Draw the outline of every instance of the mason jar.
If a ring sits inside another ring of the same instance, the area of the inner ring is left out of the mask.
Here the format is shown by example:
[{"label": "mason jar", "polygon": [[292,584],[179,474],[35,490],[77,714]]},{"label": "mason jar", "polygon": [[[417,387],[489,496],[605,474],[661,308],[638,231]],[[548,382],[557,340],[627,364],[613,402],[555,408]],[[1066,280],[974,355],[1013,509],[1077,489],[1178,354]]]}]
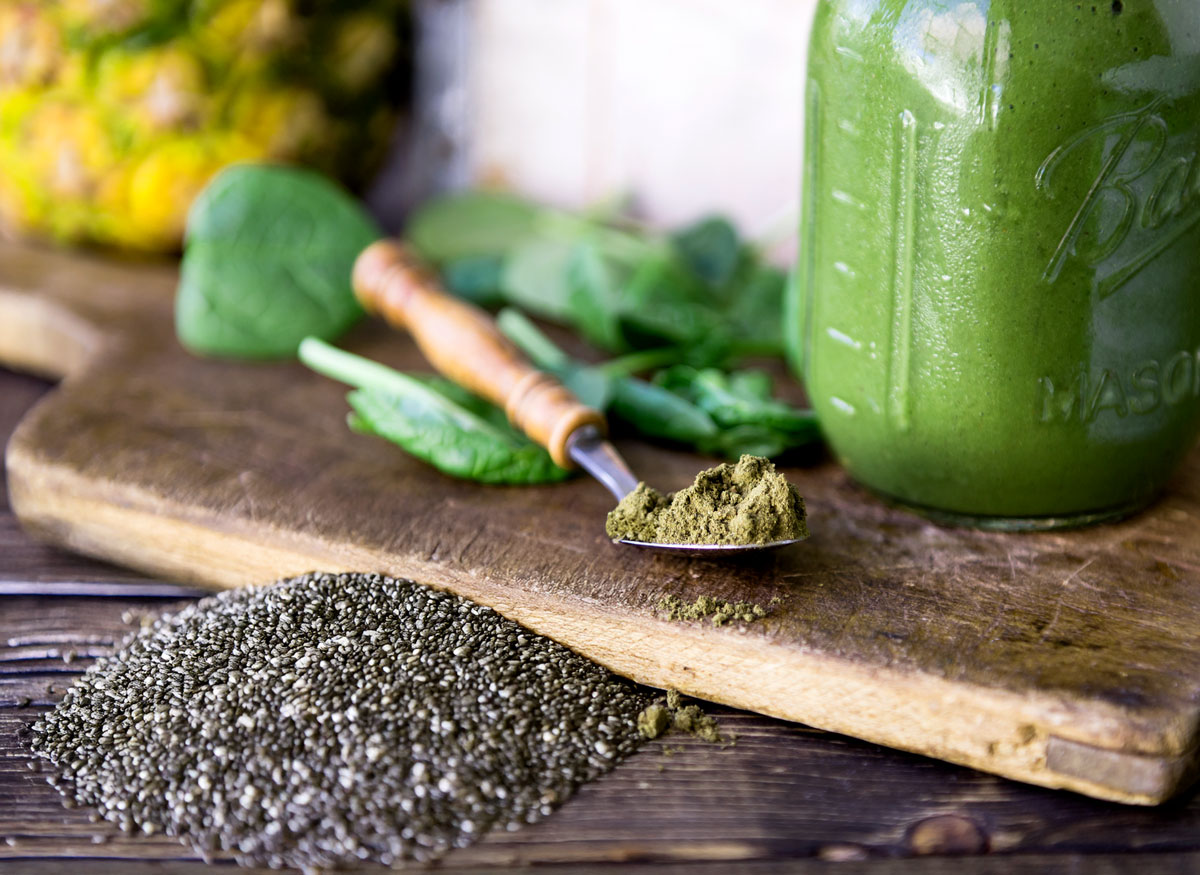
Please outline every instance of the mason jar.
[{"label": "mason jar", "polygon": [[787,327],[793,365],[802,376],[834,453],[856,479],[880,494],[951,522],[1012,529],[1073,525],[1125,516],[1151,501],[1195,442],[1200,409],[1200,3],[1196,0],[822,0],[811,37],[800,258],[788,299]]}]

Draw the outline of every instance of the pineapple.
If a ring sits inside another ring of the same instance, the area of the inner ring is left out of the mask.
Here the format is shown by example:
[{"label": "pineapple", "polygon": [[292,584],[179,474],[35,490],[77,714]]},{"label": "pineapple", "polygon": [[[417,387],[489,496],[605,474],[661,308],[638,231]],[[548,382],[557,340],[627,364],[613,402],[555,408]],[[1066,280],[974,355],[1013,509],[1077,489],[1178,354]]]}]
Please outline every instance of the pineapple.
[{"label": "pineapple", "polygon": [[0,230],[151,252],[177,250],[190,201],[219,168],[235,161],[262,160],[306,163],[358,185],[383,152],[401,94],[408,4],[403,0],[0,0]]}]

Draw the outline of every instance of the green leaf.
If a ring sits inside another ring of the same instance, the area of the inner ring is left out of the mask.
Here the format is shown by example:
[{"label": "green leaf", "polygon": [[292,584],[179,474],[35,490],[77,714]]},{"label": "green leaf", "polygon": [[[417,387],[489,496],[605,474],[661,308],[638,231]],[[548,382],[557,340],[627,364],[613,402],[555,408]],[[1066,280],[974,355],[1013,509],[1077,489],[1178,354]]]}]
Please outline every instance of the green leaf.
[{"label": "green leaf", "polygon": [[[498,315],[498,326],[537,366],[556,374],[585,404],[599,410],[608,410],[644,435],[693,445],[699,442],[716,439],[719,430],[710,416],[689,401],[666,389],[628,375],[623,369],[624,363],[620,360],[597,366],[589,366],[571,359],[522,314],[507,308]],[[612,364],[623,365],[610,370]]]},{"label": "green leaf", "polygon": [[426,260],[437,263],[469,256],[506,254],[531,237],[535,231],[541,209],[533,204],[510,195],[484,192],[468,192],[430,201],[413,213],[407,224],[406,238]]},{"label": "green leaf", "polygon": [[655,378],[656,385],[687,400],[706,412],[719,427],[717,434],[695,441],[700,450],[734,459],[744,454],[775,457],[790,449],[806,445],[820,439],[816,416],[811,410],[801,410],[771,397],[771,379],[765,372],[749,369],[728,373],[712,368],[698,369],[685,365],[677,365],[658,373]]},{"label": "green leaf", "polygon": [[[416,382],[487,424],[492,430],[489,435],[517,449],[531,443],[527,437],[512,427],[504,411],[446,378],[432,374],[401,373],[408,378]],[[459,411],[454,411],[456,424],[461,426],[464,421],[459,416]],[[469,430],[489,431],[478,427],[478,423],[471,423]],[[437,399],[440,405],[441,399]]]},{"label": "green leaf", "polygon": [[683,260],[697,276],[714,286],[720,286],[729,282],[738,266],[742,253],[742,248],[738,233],[729,220],[721,216],[711,216],[703,219],[671,235],[671,242]]},{"label": "green leaf", "polygon": [[409,375],[335,348],[313,337],[300,344],[300,360],[318,372],[358,388],[347,396],[353,411],[348,423],[356,431],[385,438],[448,475],[490,484],[533,484],[559,481],[569,476],[569,472],[555,465],[547,452],[512,427],[501,410],[441,377]]},{"label": "green leaf", "polygon": [[612,413],[647,436],[694,445],[717,438],[718,427],[707,413],[686,399],[664,388],[634,377],[626,377],[614,381],[613,398],[610,408]]},{"label": "green leaf", "polygon": [[[427,403],[433,404],[445,400],[445,396],[431,391],[422,380],[374,361],[336,348],[316,338],[305,338],[298,351],[300,361],[318,373],[358,388],[400,397],[423,394]],[[459,405],[445,407],[446,415],[453,417],[455,424],[465,430],[488,430],[491,426],[475,414]],[[506,440],[506,432],[494,432],[493,437]]]},{"label": "green leaf", "polygon": [[383,437],[450,476],[493,485],[525,485],[560,481],[569,476],[569,472],[555,465],[546,451],[526,439],[524,444],[515,446],[481,430],[463,430],[455,423],[455,417],[446,415],[445,405],[450,401],[429,403],[430,395],[438,394],[432,388],[429,395],[395,396],[367,389],[352,391],[347,397],[355,413],[349,418],[350,427],[358,432]]},{"label": "green leaf", "polygon": [[358,254],[381,235],[373,220],[351,196],[316,172],[272,165],[236,165],[221,172],[201,193],[190,212],[175,311],[176,331],[182,344],[197,354],[243,358],[280,358],[294,355],[301,340],[310,335],[332,340],[363,316],[351,286],[351,269]]},{"label": "green leaf", "polygon": [[761,262],[756,257],[747,259],[727,294],[729,303],[724,313],[735,335],[755,343],[759,355],[783,355],[783,318],[784,294],[787,282],[786,273],[772,266]]},{"label": "green leaf", "polygon": [[602,256],[594,246],[583,244],[575,249],[567,269],[569,292],[570,318],[575,328],[590,342],[603,349],[618,352],[626,347],[621,330],[622,295],[620,285],[623,278],[617,265]]},{"label": "green leaf", "polygon": [[550,340],[533,322],[517,309],[509,307],[502,310],[497,314],[496,324],[499,330],[523,352],[528,356],[535,366],[554,373],[572,363],[570,357]]},{"label": "green leaf", "polygon": [[716,422],[725,429],[745,425],[757,425],[814,439],[818,431],[814,411],[799,409],[770,397],[770,378],[761,372],[743,371],[730,374],[712,368],[700,370],[684,365],[677,365],[659,373],[655,379],[657,383],[687,398],[711,415]]},{"label": "green leaf", "polygon": [[496,306],[503,302],[505,295],[501,292],[504,261],[501,257],[493,255],[464,256],[444,263],[440,271],[443,284],[447,290],[458,297],[484,307]]},{"label": "green leaf", "polygon": [[712,293],[676,257],[664,256],[643,261],[628,282],[619,313],[624,337],[629,345],[640,348],[668,343],[689,345],[727,334],[723,318],[712,305]]},{"label": "green leaf", "polygon": [[501,287],[507,301],[541,317],[560,322],[569,321],[571,313],[568,271],[574,248],[572,243],[554,239],[531,239],[514,248],[506,259],[501,281]]},{"label": "green leaf", "polygon": [[573,363],[567,365],[556,375],[567,388],[586,406],[604,413],[611,405],[616,383],[613,378],[597,368]]},{"label": "green leaf", "polygon": [[732,459],[737,459],[744,455],[751,455],[772,458],[780,455],[789,449],[807,443],[807,441],[797,442],[790,434],[765,426],[748,424],[720,430],[713,438],[699,441],[697,445],[699,451]]},{"label": "green leaf", "polygon": [[756,369],[744,369],[725,374],[729,392],[735,396],[747,399],[765,402],[771,400],[772,382],[770,375],[764,371]]}]

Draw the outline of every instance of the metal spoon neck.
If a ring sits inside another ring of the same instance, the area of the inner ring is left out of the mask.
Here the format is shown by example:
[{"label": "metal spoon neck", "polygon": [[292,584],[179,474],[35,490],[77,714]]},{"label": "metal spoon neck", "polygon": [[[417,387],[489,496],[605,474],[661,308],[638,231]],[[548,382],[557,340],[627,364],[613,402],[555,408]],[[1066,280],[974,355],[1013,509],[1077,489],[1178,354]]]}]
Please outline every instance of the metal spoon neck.
[{"label": "metal spoon neck", "polygon": [[593,426],[588,425],[575,430],[567,440],[567,449],[569,457],[608,489],[618,502],[636,489],[639,481],[611,443]]}]

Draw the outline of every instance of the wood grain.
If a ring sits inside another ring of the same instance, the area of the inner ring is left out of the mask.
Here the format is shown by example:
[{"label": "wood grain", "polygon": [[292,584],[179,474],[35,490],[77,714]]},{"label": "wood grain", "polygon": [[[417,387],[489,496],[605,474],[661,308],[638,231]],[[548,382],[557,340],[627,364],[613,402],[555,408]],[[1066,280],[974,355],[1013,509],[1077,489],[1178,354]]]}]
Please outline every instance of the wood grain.
[{"label": "wood grain", "polygon": [[[760,716],[715,708],[724,728],[740,736],[733,747],[723,748],[671,738],[655,743],[579,795],[553,816],[530,829],[488,837],[484,845],[452,854],[438,872],[460,875],[498,865],[550,875],[610,872],[612,861],[624,861],[623,872],[665,875],[684,872],[813,873],[829,871],[883,875],[939,875],[964,871],[991,872],[1185,873],[1200,867],[1200,801],[1193,797],[1155,808],[1132,808],[1039,789]],[[130,629],[122,614],[173,609],[169,600],[46,598],[0,598],[0,870],[17,875],[47,875],[68,870],[87,875],[194,873],[209,870],[168,838],[125,836],[107,824],[90,824],[87,809],[62,809],[58,797],[27,765],[30,758],[15,735],[19,726],[46,710],[95,656],[105,652]],[[137,583],[137,575],[35,543],[13,526],[0,491],[0,580],[33,580],[63,570],[70,579]],[[990,857],[914,857],[913,836],[928,833],[922,826],[949,817],[974,824],[984,837]],[[20,414],[47,390],[44,383],[0,371],[0,443]],[[77,655],[69,665],[62,656],[71,650]]]},{"label": "wood grain", "polygon": [[[314,569],[379,571],[413,577],[475,599],[639,681],[1051,786],[1137,803],[1159,802],[1186,783],[1193,763],[1200,684],[1200,536],[1200,456],[1193,455],[1166,495],[1147,513],[1119,525],[1068,533],[1011,536],[941,528],[872,499],[829,463],[787,471],[809,503],[812,539],[782,554],[720,565],[613,546],[602,534],[610,497],[585,478],[546,488],[486,488],[445,478],[383,442],[346,433],[342,389],[292,363],[252,365],[194,359],[178,348],[170,328],[172,269],[110,264],[6,246],[0,259],[0,360],[68,378],[27,416],[8,446],[12,506],[28,528],[47,540],[161,577],[232,587]],[[667,622],[654,607],[664,594],[691,599],[700,593],[775,605],[765,623],[724,628]],[[620,447],[634,469],[662,488],[679,488],[710,461],[625,440]],[[354,350],[402,367],[423,367],[411,340],[368,324],[345,341]]]},{"label": "wood grain", "polygon": [[[813,859],[874,860],[918,855],[913,838],[929,820],[952,818],[975,825],[991,854],[1018,858],[1035,854],[1101,854],[1146,847],[1168,855],[1200,850],[1200,803],[1195,799],[1155,808],[1134,808],[1026,786],[977,772],[752,714],[715,707],[723,730],[738,736],[732,748],[671,736],[652,743],[605,778],[588,786],[549,819],[518,832],[488,835],[481,844],[454,853],[446,863],[458,866],[723,860],[727,863]],[[4,601],[0,640],[9,646],[0,653],[0,798],[14,803],[0,806],[0,857],[110,856],[174,860],[188,854],[170,838],[125,835],[108,823],[89,823],[87,810],[62,808],[58,795],[27,767],[29,757],[16,738],[19,725],[45,711],[84,668],[131,630],[121,617],[127,612],[170,610],[174,605],[132,600],[14,599]],[[61,658],[67,649],[80,655],[68,665]]]},{"label": "wood grain", "polygon": [[[1089,875],[1191,875],[1200,863],[1200,854],[1132,854],[1103,859],[1067,854],[1063,855],[1025,855],[972,861],[970,871],[979,875],[1008,875],[1015,870],[1027,875],[1056,875],[1085,872]],[[840,875],[958,875],[965,869],[962,860],[946,859],[899,859],[846,862],[815,860],[785,861],[738,861],[736,872],[748,875],[813,875],[835,871]],[[91,875],[195,875],[202,872],[211,872],[211,868],[201,863],[178,861],[162,862],[118,860],[90,861],[84,870]],[[632,862],[621,867],[622,875],[716,875],[730,871],[729,862],[698,862],[676,863]],[[611,875],[613,866],[608,864],[518,866],[504,869],[510,875]],[[14,862],[5,870],[8,875],[58,875],[63,861],[22,860]],[[439,866],[435,871],[441,875],[482,875],[497,871],[492,867],[469,866]],[[279,870],[237,869],[238,875],[268,875]],[[355,871],[375,872],[394,871],[370,868]]]},{"label": "wood grain", "polygon": [[[0,578],[0,584],[23,584],[33,587],[49,588],[58,585],[68,586],[100,576],[112,584],[144,582],[145,578],[136,572],[97,562],[53,547],[45,542],[33,540],[20,531],[17,520],[9,511],[5,467],[0,465]],[[27,376],[5,372],[3,386],[0,390],[0,442],[4,443],[19,419],[48,390],[45,382]]]}]

